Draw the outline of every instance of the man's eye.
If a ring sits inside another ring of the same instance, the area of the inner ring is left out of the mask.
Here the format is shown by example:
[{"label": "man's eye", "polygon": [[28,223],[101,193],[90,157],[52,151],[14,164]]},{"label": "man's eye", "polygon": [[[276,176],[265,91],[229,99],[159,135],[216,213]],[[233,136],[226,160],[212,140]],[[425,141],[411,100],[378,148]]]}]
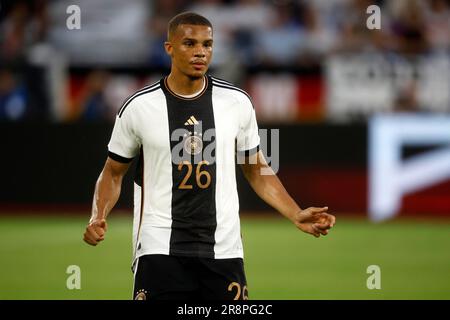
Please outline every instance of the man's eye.
[{"label": "man's eye", "polygon": [[191,42],[185,42],[185,45],[187,46],[191,46],[194,44]]}]

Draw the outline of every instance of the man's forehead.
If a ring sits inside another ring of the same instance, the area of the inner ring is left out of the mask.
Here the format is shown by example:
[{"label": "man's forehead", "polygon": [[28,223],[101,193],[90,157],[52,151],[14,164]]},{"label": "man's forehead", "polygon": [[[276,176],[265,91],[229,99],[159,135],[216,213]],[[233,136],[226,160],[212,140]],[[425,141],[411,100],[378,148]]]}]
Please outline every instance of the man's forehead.
[{"label": "man's forehead", "polygon": [[204,25],[202,25],[180,24],[175,31],[173,35],[174,37],[179,38],[189,38],[194,37],[211,38],[212,40],[212,29],[210,26]]}]

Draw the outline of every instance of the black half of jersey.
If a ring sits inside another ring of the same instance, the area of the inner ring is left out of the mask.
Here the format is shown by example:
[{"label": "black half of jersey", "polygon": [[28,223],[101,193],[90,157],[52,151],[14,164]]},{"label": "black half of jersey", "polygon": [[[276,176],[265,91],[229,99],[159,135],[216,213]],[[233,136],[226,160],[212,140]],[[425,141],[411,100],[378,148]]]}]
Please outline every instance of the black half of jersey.
[{"label": "black half of jersey", "polygon": [[215,232],[217,224],[216,217],[216,201],[215,197],[216,189],[215,134],[215,125],[212,102],[212,79],[204,78],[207,83],[204,90],[194,98],[189,99],[178,96],[169,90],[165,79],[161,79],[161,86],[166,97],[169,126],[170,143],[172,155],[172,227],[170,243],[170,255],[193,256],[209,258],[214,258]]}]

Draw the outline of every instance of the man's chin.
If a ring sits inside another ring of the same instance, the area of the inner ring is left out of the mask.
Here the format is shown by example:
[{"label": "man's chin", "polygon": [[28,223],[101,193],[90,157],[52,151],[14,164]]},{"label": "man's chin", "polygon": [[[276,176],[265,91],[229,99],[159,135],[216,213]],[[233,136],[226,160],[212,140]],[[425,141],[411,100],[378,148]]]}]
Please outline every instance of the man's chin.
[{"label": "man's chin", "polygon": [[203,78],[206,72],[206,69],[203,73],[203,71],[194,72],[189,74],[188,77],[192,80],[197,80]]}]

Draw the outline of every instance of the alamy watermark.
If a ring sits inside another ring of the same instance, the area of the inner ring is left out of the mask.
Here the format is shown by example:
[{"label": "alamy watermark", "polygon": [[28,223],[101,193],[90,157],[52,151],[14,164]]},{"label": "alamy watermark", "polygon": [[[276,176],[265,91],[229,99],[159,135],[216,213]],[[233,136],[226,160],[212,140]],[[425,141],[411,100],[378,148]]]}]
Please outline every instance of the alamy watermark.
[{"label": "alamy watermark", "polygon": [[366,270],[366,273],[371,275],[367,278],[366,285],[369,290],[377,289],[381,289],[381,270],[379,266],[377,265],[369,265]]},{"label": "alamy watermark", "polygon": [[66,274],[70,274],[69,275],[66,281],[66,285],[67,289],[72,290],[77,289],[75,290],[80,290],[81,288],[81,270],[79,266],[77,265],[69,265],[66,270]]},{"label": "alamy watermark", "polygon": [[[172,163],[176,165],[185,163],[198,164],[205,163],[209,165],[216,163],[217,139],[216,130],[213,128],[203,131],[202,122],[200,121],[193,125],[191,130],[180,128],[173,131],[170,138],[172,143]],[[256,164],[257,158],[255,155],[257,146],[262,152],[268,166],[261,166],[261,175],[271,175],[278,172],[279,168],[279,129],[259,129],[259,143],[257,143],[258,137],[255,135],[251,137],[248,136],[240,138],[238,136],[236,155],[236,159],[225,156],[221,159],[226,164],[230,164],[233,160],[238,164]],[[223,143],[220,142],[222,148],[230,148]]]},{"label": "alamy watermark", "polygon": [[367,7],[366,12],[366,13],[371,15],[366,19],[366,25],[369,30],[373,30],[376,29],[380,30],[381,28],[381,11],[379,6],[375,5],[371,5]]},{"label": "alamy watermark", "polygon": [[66,20],[66,25],[69,30],[80,30],[81,28],[81,8],[77,5],[71,5],[67,7],[66,12],[69,15]]}]

